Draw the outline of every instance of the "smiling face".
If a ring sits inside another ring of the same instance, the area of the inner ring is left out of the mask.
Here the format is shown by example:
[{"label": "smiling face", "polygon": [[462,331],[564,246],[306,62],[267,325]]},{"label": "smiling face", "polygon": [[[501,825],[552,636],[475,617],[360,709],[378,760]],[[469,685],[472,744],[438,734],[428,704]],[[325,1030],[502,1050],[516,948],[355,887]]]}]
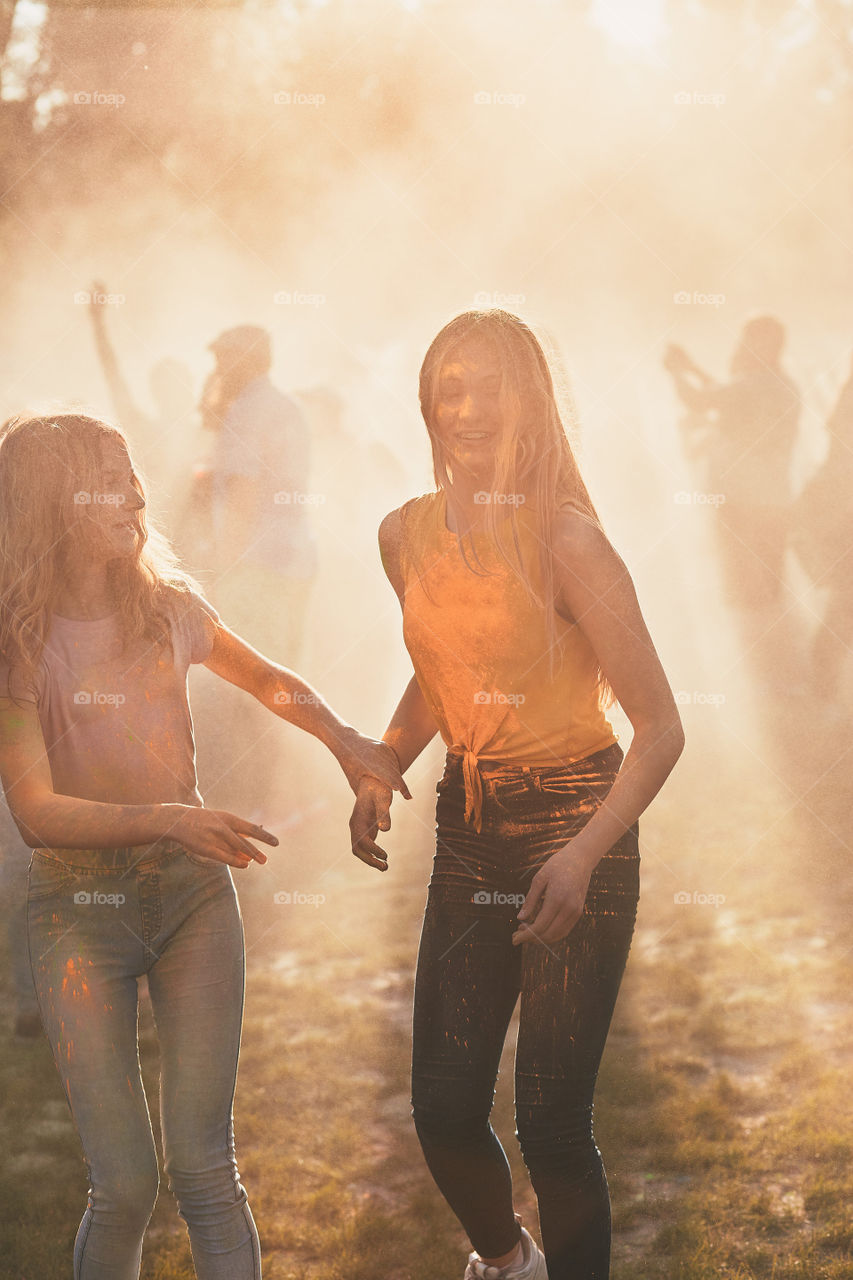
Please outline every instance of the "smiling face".
[{"label": "smiling face", "polygon": [[134,483],[133,466],[127,450],[118,439],[102,438],[99,442],[98,490],[92,492],[80,491],[75,496],[75,503],[82,507],[89,523],[87,545],[87,554],[103,562],[136,554],[142,547],[144,539],[139,516],[146,503]]},{"label": "smiling face", "polygon": [[480,479],[494,468],[495,457],[505,426],[501,404],[502,368],[495,346],[480,336],[465,339],[448,353],[438,373],[435,406],[434,429],[445,451],[452,470],[462,468]]}]

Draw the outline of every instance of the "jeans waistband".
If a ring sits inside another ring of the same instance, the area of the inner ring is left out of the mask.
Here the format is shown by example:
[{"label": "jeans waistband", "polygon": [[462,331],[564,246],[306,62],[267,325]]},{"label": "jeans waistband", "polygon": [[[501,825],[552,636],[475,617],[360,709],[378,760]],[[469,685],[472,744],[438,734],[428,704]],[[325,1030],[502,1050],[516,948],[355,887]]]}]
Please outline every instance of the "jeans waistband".
[{"label": "jeans waistband", "polygon": [[89,869],[122,870],[145,865],[159,861],[165,856],[183,851],[183,845],[172,839],[164,837],[151,843],[124,847],[96,848],[70,848],[36,847],[34,852],[67,866]]},{"label": "jeans waistband", "polygon": [[463,745],[455,744],[449,747],[446,754],[447,763],[461,763],[465,790],[465,806],[464,819],[479,833],[482,829],[483,799],[483,778],[489,778],[521,776],[549,770],[571,771],[576,768],[581,775],[590,759],[617,749],[621,761],[623,754],[618,742],[614,742],[596,752],[569,762],[556,761],[548,765],[525,764],[480,758],[474,751]]}]

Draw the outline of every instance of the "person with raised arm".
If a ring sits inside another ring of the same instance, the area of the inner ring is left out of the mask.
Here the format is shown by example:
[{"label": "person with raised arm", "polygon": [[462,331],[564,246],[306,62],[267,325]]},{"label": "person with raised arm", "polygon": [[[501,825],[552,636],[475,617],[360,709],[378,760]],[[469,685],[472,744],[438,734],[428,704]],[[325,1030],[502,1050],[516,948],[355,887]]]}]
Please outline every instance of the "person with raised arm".
[{"label": "person with raised arm", "polygon": [[715,509],[715,525],[728,601],[748,614],[759,612],[758,629],[766,627],[763,617],[768,608],[776,609],[783,597],[785,548],[788,544],[792,515],[792,458],[797,439],[801,405],[799,392],[781,363],[787,332],[776,316],[754,316],[744,324],[730,362],[730,380],[718,382],[697,365],[679,345],[668,345],[663,359],[677,395],[690,412],[683,425],[688,454],[704,465],[703,480]]}]

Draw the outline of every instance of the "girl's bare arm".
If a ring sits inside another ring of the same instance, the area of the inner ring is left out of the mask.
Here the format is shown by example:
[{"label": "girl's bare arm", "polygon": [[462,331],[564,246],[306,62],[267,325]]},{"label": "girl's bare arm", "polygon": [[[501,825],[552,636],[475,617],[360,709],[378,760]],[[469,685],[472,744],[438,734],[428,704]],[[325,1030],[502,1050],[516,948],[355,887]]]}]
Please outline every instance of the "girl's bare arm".
[{"label": "girl's bare arm", "polygon": [[[439,731],[416,678],[413,674],[383,735],[383,740],[393,748],[398,759],[401,772],[405,772]],[[390,830],[390,815],[391,791],[375,779],[363,778],[350,821],[352,852],[368,865],[387,871],[387,854],[374,842],[379,830]],[[395,510],[383,519],[379,532],[380,552],[384,569],[402,605],[404,594],[404,583],[400,565],[400,512]]]},{"label": "girl's bare arm", "polygon": [[148,844],[168,836],[196,853],[243,868],[252,860],[265,862],[267,857],[253,846],[245,836],[274,845],[279,841],[264,829],[233,814],[175,803],[130,805],[87,800],[55,792],[36,704],[0,698],[0,775],[9,809],[25,842],[34,848],[113,848]]},{"label": "girl's bare arm", "polygon": [[212,634],[212,648],[204,665],[216,674],[248,692],[274,714],[318,738],[336,758],[353,791],[357,793],[361,778],[369,774],[391,790],[399,790],[405,798],[411,798],[393,751],[387,743],[367,737],[341,719],[314,688],[297,674],[265,657],[232,631],[205,615],[205,625]]}]

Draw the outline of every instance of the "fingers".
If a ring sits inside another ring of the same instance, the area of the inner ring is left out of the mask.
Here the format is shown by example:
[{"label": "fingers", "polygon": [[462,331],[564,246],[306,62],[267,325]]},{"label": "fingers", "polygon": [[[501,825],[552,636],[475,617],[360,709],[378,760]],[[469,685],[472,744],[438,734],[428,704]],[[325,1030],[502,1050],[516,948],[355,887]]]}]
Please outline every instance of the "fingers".
[{"label": "fingers", "polygon": [[[250,822],[235,815],[223,812],[219,814],[226,824],[228,844],[233,850],[262,865],[268,861],[267,856],[243,836],[247,835],[273,846],[278,846],[279,842],[278,838],[261,826]],[[249,865],[242,862],[238,865]]]},{"label": "fingers", "polygon": [[217,846],[212,846],[208,849],[204,850],[195,849],[195,853],[212,861],[217,861],[242,870],[251,863],[252,859],[242,854],[235,853]]},{"label": "fingers", "polygon": [[543,903],[541,911],[533,917],[521,922],[518,930],[513,936],[513,941],[523,943],[529,941],[546,941],[548,930],[558,912],[557,908],[548,909]]},{"label": "fingers", "polygon": [[519,921],[532,920],[539,910],[548,882],[538,874],[534,876],[524,902],[518,914]]},{"label": "fingers", "polygon": [[[372,775],[364,775],[360,781],[356,804],[353,811],[353,820],[362,821],[368,824],[375,823],[376,827],[384,831],[389,830],[391,825],[390,806],[393,793],[385,796],[380,789],[389,790],[386,785]],[[375,829],[371,834],[375,836]]]},{"label": "fingers", "polygon": [[546,913],[545,908],[533,923],[522,924],[513,936],[512,941],[514,945],[524,945],[534,942],[547,946],[555,944],[567,936],[580,918],[581,911],[569,912],[559,909],[552,911],[545,919]]},{"label": "fingers", "polygon": [[229,865],[242,870],[250,866],[253,859],[247,856],[233,855],[221,859]]},{"label": "fingers", "polygon": [[225,812],[220,812],[219,816],[229,823],[233,830],[277,847],[279,843],[278,838],[261,826],[250,822],[233,814]]},{"label": "fingers", "polygon": [[266,854],[257,849],[247,841],[237,836],[237,849],[241,850],[250,860],[254,860],[263,866],[268,860]]},{"label": "fingers", "polygon": [[546,894],[547,886],[547,879],[538,873],[534,877],[523,905],[518,914],[519,928],[514,934],[512,941],[516,945],[535,940],[544,941],[549,927],[559,912],[559,905],[555,904],[549,907]]},{"label": "fingers", "polygon": [[384,871],[388,868],[387,854],[375,842],[375,836],[380,828],[386,830],[390,828],[390,818],[386,804],[383,812],[382,807],[374,802],[356,805],[350,820],[351,846],[353,854],[368,865]]},{"label": "fingers", "polygon": [[217,838],[217,843],[212,846],[210,853],[205,855],[213,857],[230,865],[243,869],[255,861],[264,864],[267,860],[266,856],[247,842],[228,833]]},{"label": "fingers", "polygon": [[389,762],[386,766],[381,760],[375,772],[365,776],[371,776],[393,791],[399,791],[404,798],[411,799],[411,793],[397,766]]},{"label": "fingers", "polygon": [[397,753],[389,743],[383,742],[379,744],[380,749],[375,776],[393,790],[398,790],[405,799],[412,799],[411,793],[401,773]]},{"label": "fingers", "polygon": [[388,865],[387,854],[369,837],[363,837],[359,843],[352,846],[353,854],[367,865],[374,867],[381,871],[388,871]]}]

